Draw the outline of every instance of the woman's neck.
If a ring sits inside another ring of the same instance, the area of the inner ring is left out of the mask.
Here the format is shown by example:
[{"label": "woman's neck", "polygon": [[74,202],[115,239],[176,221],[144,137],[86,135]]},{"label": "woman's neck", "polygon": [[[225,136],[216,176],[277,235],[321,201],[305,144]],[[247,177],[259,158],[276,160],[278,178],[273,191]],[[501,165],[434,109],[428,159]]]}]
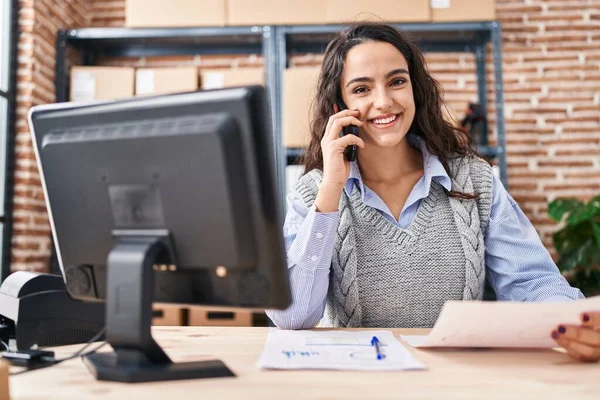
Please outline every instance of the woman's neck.
[{"label": "woman's neck", "polygon": [[396,147],[390,148],[373,147],[362,149],[358,151],[358,163],[363,181],[378,184],[392,184],[400,182],[403,178],[423,170],[423,157],[421,152],[410,145],[406,137]]}]

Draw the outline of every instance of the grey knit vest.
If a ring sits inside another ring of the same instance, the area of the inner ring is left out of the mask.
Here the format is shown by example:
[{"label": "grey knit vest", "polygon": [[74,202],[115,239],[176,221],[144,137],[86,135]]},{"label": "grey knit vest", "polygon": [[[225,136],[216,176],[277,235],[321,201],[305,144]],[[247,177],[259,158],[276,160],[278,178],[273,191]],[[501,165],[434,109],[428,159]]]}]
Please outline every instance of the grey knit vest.
[{"label": "grey knit vest", "polygon": [[[490,215],[492,191],[492,168],[484,161],[477,158],[461,158],[451,162],[452,191],[480,194],[476,200],[466,200],[448,196],[441,185],[433,180],[429,195],[423,199],[411,224],[407,229],[400,228],[388,220],[377,210],[365,204],[356,186],[349,197],[344,190],[339,203],[340,217],[331,267],[325,314],[319,326],[346,327],[433,327],[445,301],[481,299],[484,288],[485,274],[483,237]],[[322,177],[321,170],[312,170],[299,180],[295,188],[308,208],[314,203]]]}]

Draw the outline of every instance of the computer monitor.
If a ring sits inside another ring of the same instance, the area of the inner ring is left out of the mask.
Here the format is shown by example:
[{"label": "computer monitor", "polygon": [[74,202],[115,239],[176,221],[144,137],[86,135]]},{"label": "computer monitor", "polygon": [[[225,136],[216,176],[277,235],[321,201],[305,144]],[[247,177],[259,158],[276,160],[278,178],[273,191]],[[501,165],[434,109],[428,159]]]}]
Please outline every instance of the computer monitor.
[{"label": "computer monitor", "polygon": [[28,116],[59,265],[69,293],[72,297],[88,301],[106,301],[106,339],[115,352],[88,356],[87,364],[99,379],[123,381],[167,380],[232,375],[223,363],[172,363],[150,334],[153,301],[198,305],[284,309],[291,303],[282,233],[274,162],[271,125],[265,91],[261,86],[243,87],[84,104],[63,103],[33,107]]}]

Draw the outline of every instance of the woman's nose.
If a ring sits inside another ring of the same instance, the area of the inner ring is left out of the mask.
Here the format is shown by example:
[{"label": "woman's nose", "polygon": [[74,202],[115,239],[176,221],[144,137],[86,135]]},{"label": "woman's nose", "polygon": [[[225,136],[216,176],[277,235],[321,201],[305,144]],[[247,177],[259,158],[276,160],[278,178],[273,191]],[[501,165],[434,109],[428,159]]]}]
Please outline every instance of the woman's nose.
[{"label": "woman's nose", "polygon": [[376,109],[383,110],[388,110],[391,106],[393,102],[391,97],[387,91],[385,90],[378,90],[375,94],[374,104],[373,104]]}]

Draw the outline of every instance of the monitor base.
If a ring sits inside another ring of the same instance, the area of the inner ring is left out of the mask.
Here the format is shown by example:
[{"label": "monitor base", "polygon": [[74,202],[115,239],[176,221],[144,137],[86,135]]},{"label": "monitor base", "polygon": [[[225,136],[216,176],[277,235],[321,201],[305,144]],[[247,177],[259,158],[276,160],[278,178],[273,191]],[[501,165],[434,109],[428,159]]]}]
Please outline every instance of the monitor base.
[{"label": "monitor base", "polygon": [[106,340],[115,351],[107,353],[93,353],[85,356],[86,365],[98,380],[125,382],[144,382],[215,377],[235,376],[220,360],[194,362],[174,363],[152,337],[151,329],[152,321],[152,303],[154,295],[154,265],[174,262],[175,258],[169,232],[160,230],[114,231],[116,242],[108,257],[107,264],[108,270],[106,308]]},{"label": "monitor base", "polygon": [[191,379],[226,377],[235,377],[235,374],[220,360],[175,363],[171,362],[165,363],[156,363],[148,362],[136,364],[134,363],[123,363],[120,361],[118,352],[92,354],[85,357],[85,363],[88,369],[98,380],[131,383]]}]

